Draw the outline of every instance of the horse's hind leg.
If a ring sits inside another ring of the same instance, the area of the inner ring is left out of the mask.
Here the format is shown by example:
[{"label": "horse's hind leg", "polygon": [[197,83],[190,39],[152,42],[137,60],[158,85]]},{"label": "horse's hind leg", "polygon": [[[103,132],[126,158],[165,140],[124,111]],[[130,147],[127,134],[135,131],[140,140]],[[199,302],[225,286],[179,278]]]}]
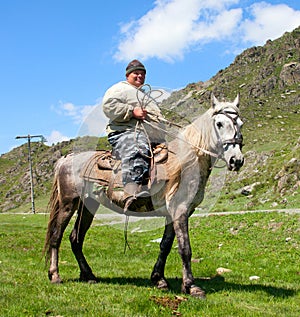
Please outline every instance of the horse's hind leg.
[{"label": "horse's hind leg", "polygon": [[151,275],[151,280],[154,285],[159,289],[167,290],[169,287],[164,275],[165,266],[167,258],[171,250],[175,236],[175,232],[173,227],[173,223],[170,221],[165,225],[165,229],[164,234],[162,240],[160,244],[160,252],[158,258]]},{"label": "horse's hind leg", "polygon": [[85,236],[93,220],[95,214],[100,204],[93,199],[87,198],[84,203],[85,204],[81,203],[78,209],[78,215],[73,229],[70,235],[70,239],[72,250],[78,263],[80,270],[80,280],[90,282],[96,282],[97,280],[86,260],[82,250]]},{"label": "horse's hind leg", "polygon": [[50,261],[50,266],[48,272],[48,276],[52,284],[53,283],[61,283],[62,281],[59,274],[59,269],[58,265],[59,257],[59,250],[62,238],[65,230],[76,209],[76,200],[70,199],[71,200],[65,199],[63,206],[58,207],[57,211],[54,213],[54,217],[49,221],[48,228],[47,237],[47,241],[45,245],[45,250],[48,249],[47,253],[47,257]]}]

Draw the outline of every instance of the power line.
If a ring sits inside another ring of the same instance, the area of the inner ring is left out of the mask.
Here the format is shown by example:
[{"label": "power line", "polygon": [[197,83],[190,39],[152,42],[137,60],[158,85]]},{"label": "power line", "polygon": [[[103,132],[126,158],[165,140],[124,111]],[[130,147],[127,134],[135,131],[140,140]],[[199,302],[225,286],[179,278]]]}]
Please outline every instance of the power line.
[{"label": "power line", "polygon": [[27,139],[28,147],[28,158],[30,174],[31,193],[31,200],[32,212],[35,214],[34,194],[34,190],[33,175],[32,169],[31,150],[31,139],[34,138],[40,138],[43,143],[47,141],[43,135],[32,135],[28,134],[27,136],[16,136],[16,139]]}]

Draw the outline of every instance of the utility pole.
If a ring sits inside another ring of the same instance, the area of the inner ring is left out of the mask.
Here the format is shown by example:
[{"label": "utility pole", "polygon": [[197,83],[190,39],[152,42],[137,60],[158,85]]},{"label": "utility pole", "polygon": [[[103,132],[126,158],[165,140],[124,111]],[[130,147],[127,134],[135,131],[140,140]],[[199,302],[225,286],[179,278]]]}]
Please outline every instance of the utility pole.
[{"label": "utility pole", "polygon": [[46,140],[43,135],[32,135],[28,134],[27,136],[16,136],[16,139],[21,139],[26,138],[28,142],[28,158],[30,174],[31,193],[31,201],[32,211],[35,215],[34,193],[34,189],[33,176],[32,166],[31,153],[31,139],[34,138],[41,138],[42,143],[43,142],[46,142]]}]

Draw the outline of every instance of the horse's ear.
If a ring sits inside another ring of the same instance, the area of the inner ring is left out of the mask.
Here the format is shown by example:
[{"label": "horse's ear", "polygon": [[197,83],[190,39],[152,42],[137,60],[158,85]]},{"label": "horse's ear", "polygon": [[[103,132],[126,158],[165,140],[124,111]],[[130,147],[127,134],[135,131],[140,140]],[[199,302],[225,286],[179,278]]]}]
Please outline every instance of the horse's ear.
[{"label": "horse's ear", "polygon": [[239,101],[240,97],[238,92],[236,99],[235,97],[235,99],[233,103],[235,107],[236,106],[238,109],[239,107]]},{"label": "horse's ear", "polygon": [[212,91],[211,96],[211,107],[214,108],[215,108],[218,103],[219,103],[217,99],[213,93]]}]

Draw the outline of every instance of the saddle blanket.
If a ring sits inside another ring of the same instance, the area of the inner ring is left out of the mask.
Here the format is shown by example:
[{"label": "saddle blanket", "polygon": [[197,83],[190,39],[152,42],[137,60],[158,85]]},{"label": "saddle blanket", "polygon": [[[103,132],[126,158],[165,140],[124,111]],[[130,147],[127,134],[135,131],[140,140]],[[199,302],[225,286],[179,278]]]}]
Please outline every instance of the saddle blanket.
[{"label": "saddle blanket", "polygon": [[[113,188],[123,188],[122,179],[121,165],[121,161],[114,158],[111,151],[103,150],[99,150],[87,161],[82,170],[80,174],[80,177],[87,181],[97,183],[102,186],[105,186]],[[151,183],[155,182],[164,181],[166,180],[165,169],[163,166],[168,155],[164,155],[164,159],[162,159],[162,155],[161,151],[158,151],[157,156],[159,160],[154,159],[151,166]]]},{"label": "saddle blanket", "polygon": [[95,182],[103,186],[109,186],[110,184],[114,184],[114,187],[123,187],[122,181],[121,168],[120,161],[113,158],[111,151],[99,150],[87,161],[81,172],[80,176],[87,181],[91,182]]}]

